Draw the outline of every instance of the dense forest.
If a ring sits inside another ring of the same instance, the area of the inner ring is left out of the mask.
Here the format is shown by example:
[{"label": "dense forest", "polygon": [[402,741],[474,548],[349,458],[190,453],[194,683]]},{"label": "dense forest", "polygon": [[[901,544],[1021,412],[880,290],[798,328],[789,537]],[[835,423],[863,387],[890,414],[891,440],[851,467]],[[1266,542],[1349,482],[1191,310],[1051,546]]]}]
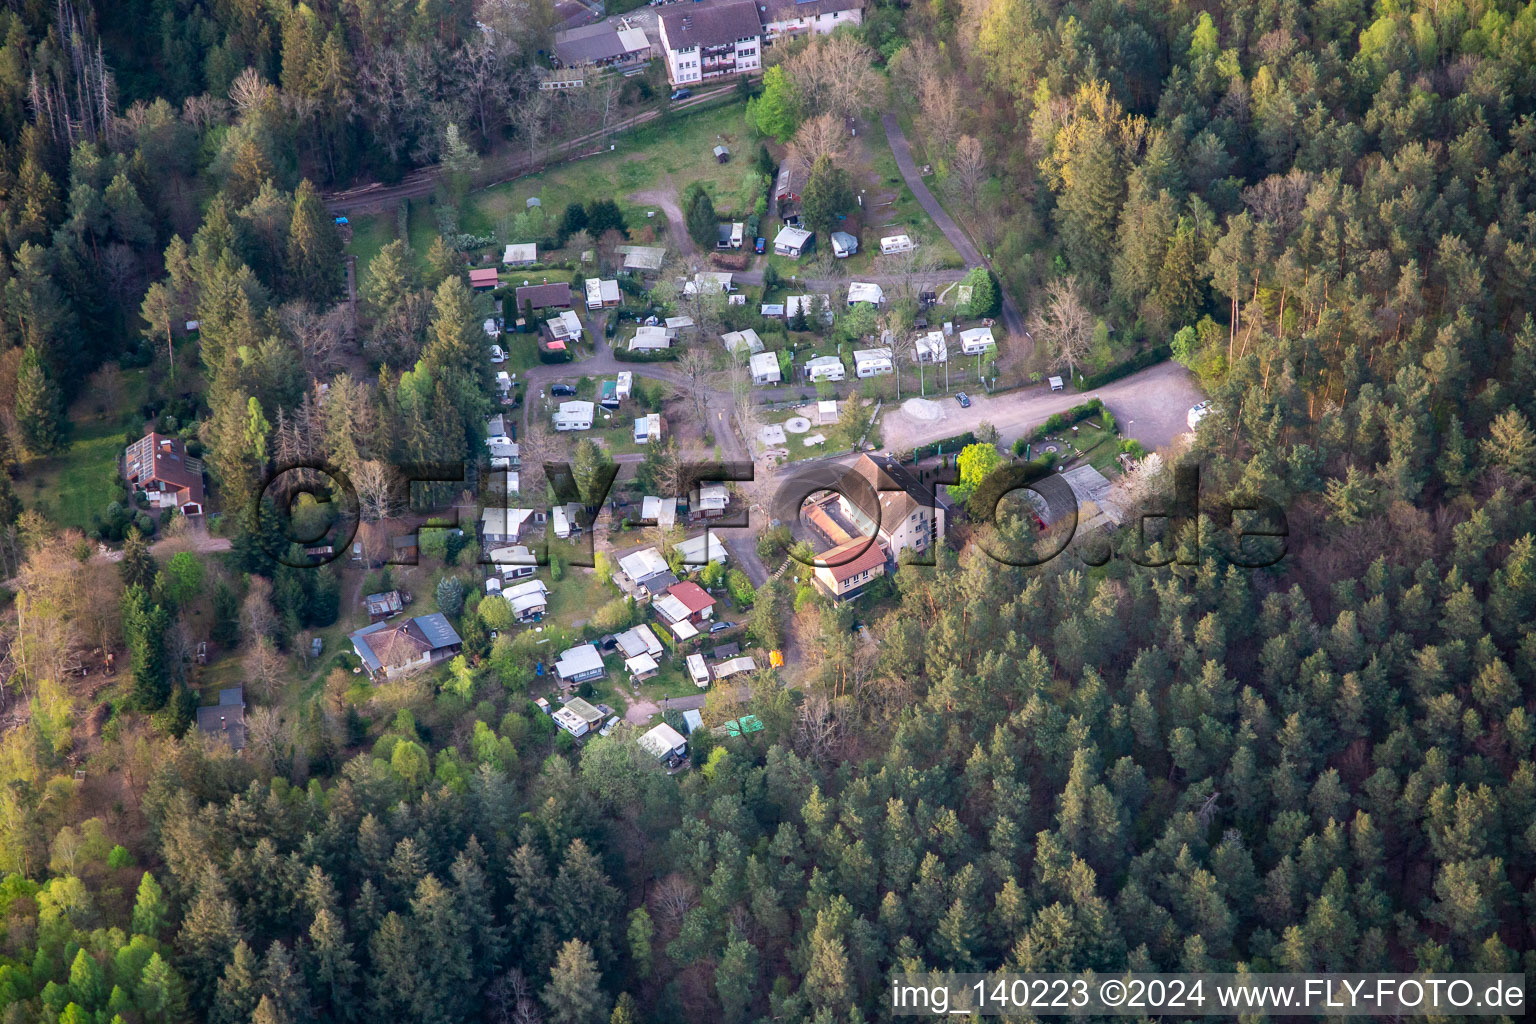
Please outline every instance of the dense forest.
[{"label": "dense forest", "polygon": [[[159,564],[123,521],[124,559],[104,571],[15,496],[11,474],[70,446],[66,407],[104,381],[102,365],[147,366],[230,509],[254,509],[261,474],[276,457],[323,455],[362,480],[382,461],[461,458],[477,446],[490,405],[478,309],[446,241],[417,262],[402,241],[385,247],[362,278],[358,354],[348,354],[339,238],[320,190],[441,160],[453,172],[549,126],[523,112],[555,15],[543,1],[233,0],[10,2],[0,14],[0,515],[7,532],[7,694],[28,713],[0,739],[0,1002],[5,1022],[602,1021],[884,1020],[891,970],[1536,970],[1536,179],[1536,5],[1507,0],[1233,0],[1220,4],[974,0],[874,5],[858,33],[892,105],[906,105],[951,203],[1025,307],[1074,302],[1170,350],[1207,385],[1216,409],[1177,458],[1199,463],[1203,495],[1263,494],[1288,510],[1287,556],[1262,572],[1225,565],[1206,521],[1162,539],[1168,567],[1058,559],[1037,570],[1008,568],[974,546],[898,572],[892,603],[856,633],[855,614],[767,585],[757,601],[803,648],[797,689],[763,672],[744,707],[713,697],[712,720],[753,712],[766,728],[731,740],[696,733],[693,772],[668,777],[622,731],[576,750],[556,741],[487,636],[466,637],[482,690],[413,696],[388,720],[360,720],[329,681],[304,717],[237,758],[190,734],[179,611],[205,600],[222,633],[276,643],[336,617],[336,581],[264,558],[260,517],[240,516],[229,556]],[[125,697],[92,735],[91,782],[74,777],[86,711],[60,684],[73,642],[131,650]],[[770,74],[767,93],[791,134],[819,102]],[[1028,548],[1034,533],[1006,514],[976,538]],[[1143,480],[1148,508],[1164,506],[1172,479]]]}]

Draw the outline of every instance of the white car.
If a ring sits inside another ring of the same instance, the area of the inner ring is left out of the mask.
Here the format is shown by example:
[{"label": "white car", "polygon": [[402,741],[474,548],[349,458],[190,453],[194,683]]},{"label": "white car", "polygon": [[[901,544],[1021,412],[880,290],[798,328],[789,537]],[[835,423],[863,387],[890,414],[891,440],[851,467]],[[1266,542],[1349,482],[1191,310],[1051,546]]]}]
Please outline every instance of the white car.
[{"label": "white car", "polygon": [[1199,423],[1214,410],[1210,399],[1197,404],[1190,409],[1187,415],[1187,424],[1190,430],[1195,430]]},{"label": "white car", "polygon": [[506,362],[506,356],[502,348],[498,345],[490,345],[490,361],[494,364],[500,364]]}]

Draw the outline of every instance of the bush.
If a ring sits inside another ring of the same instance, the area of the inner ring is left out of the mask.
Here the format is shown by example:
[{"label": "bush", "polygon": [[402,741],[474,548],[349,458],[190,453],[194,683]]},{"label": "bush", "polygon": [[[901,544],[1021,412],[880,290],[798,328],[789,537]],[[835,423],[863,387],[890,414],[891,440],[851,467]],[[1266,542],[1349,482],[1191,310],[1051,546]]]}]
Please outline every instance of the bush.
[{"label": "bush", "polygon": [[[1022,439],[1027,442],[1038,440],[1048,435],[1063,431],[1077,423],[1092,416],[1101,415],[1113,423],[1101,400],[1096,398],[1072,408],[1063,413],[1054,414]],[[1022,450],[1016,446],[1015,453],[1019,454]]]},{"label": "bush", "polygon": [[678,359],[678,348],[649,351],[631,351],[616,346],[613,350],[613,354],[616,360],[623,362],[644,363],[658,362]]}]

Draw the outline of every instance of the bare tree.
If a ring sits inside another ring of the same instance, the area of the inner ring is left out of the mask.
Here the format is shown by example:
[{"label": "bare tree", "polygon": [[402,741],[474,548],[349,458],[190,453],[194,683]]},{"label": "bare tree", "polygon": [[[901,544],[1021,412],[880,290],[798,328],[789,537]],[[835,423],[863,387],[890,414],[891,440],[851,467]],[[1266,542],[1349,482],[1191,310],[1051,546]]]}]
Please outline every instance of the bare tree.
[{"label": "bare tree", "polygon": [[349,303],[340,303],[322,313],[302,302],[288,302],[278,309],[279,320],[298,346],[306,371],[313,377],[320,377],[338,362],[340,349],[353,330]]},{"label": "bare tree", "polygon": [[549,134],[548,118],[552,105],[552,97],[548,91],[536,90],[526,95],[513,112],[512,121],[516,130],[527,142],[529,149],[529,159],[531,163],[537,163],[539,147]]},{"label": "bare tree", "polygon": [[351,481],[357,494],[359,517],[366,524],[394,518],[401,512],[398,506],[398,492],[390,467],[378,460],[364,460],[356,466]]},{"label": "bare tree", "polygon": [[924,124],[932,141],[942,154],[947,154],[958,136],[962,103],[958,85],[949,77],[937,77],[925,86],[920,98]]},{"label": "bare tree", "polygon": [[243,663],[247,678],[251,682],[256,693],[264,700],[271,700],[286,670],[285,659],[276,649],[270,638],[265,635],[258,635]]},{"label": "bare tree", "polygon": [[250,710],[245,716],[246,746],[268,774],[274,772],[280,763],[289,741],[289,731],[279,714],[271,708],[259,707]]},{"label": "bare tree", "polygon": [[802,177],[808,174],[817,159],[822,156],[827,156],[835,163],[841,162],[846,153],[847,136],[843,126],[838,119],[829,113],[822,113],[805,121],[796,133],[790,145],[789,156],[793,166]]},{"label": "bare tree", "polygon": [[1075,368],[1088,352],[1093,337],[1093,318],[1082,297],[1075,276],[1067,275],[1052,279],[1046,287],[1044,301],[1038,304],[1030,316],[1029,329],[1035,340],[1045,345],[1052,358],[1051,369],[1067,368],[1070,376],[1075,376]]},{"label": "bare tree", "polygon": [[692,346],[685,349],[675,364],[680,377],[674,384],[675,393],[678,398],[688,401],[697,420],[704,423],[710,389],[708,385],[710,370],[710,358],[701,346]]},{"label": "bare tree", "polygon": [[806,107],[814,114],[829,114],[839,122],[878,104],[885,94],[885,80],[873,67],[875,52],[853,35],[817,36],[783,62],[783,66]]},{"label": "bare tree", "polygon": [[973,136],[963,134],[956,145],[954,154],[950,162],[950,180],[958,194],[967,202],[973,220],[976,216],[976,206],[979,189],[986,176],[986,165],[981,142]]},{"label": "bare tree", "polygon": [[819,761],[834,757],[843,731],[843,716],[842,701],[833,699],[819,689],[808,693],[800,708],[797,732],[800,747],[808,758]]},{"label": "bare tree", "polygon": [[746,364],[747,354],[746,346],[738,348],[738,353],[730,372],[730,382],[733,410],[737,425],[747,442],[750,450],[757,437],[760,424],[757,407],[752,394],[753,385],[749,368]]},{"label": "bare tree", "polygon": [[537,419],[532,421],[519,445],[519,454],[521,465],[519,472],[520,493],[524,501],[533,503],[532,507],[543,507],[547,500],[547,479],[544,469],[545,463],[568,460],[570,453],[563,439],[552,433],[542,421]]},{"label": "bare tree", "polygon": [[667,920],[680,921],[683,917],[697,902],[697,892],[692,883],[680,873],[672,873],[663,878],[652,891],[651,902],[658,912]]},{"label": "bare tree", "polygon": [[242,603],[240,617],[242,631],[247,639],[268,637],[274,632],[277,622],[270,600],[272,589],[271,583],[263,577],[252,576],[247,594]]}]

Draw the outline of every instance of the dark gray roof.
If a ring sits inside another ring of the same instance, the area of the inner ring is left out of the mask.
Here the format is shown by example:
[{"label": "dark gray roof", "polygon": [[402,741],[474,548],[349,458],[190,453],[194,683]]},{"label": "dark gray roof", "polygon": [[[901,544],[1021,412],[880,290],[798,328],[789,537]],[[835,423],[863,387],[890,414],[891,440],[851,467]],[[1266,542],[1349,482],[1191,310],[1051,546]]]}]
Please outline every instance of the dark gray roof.
[{"label": "dark gray roof", "polygon": [[769,23],[849,10],[862,10],[865,0],[765,0],[761,5],[764,23]]},{"label": "dark gray roof", "polygon": [[676,577],[669,571],[650,576],[636,582],[644,589],[653,595],[664,593],[677,583]]},{"label": "dark gray roof", "polygon": [[534,310],[553,307],[568,307],[572,304],[571,290],[568,283],[556,282],[545,284],[521,286],[516,289],[516,299],[517,307],[520,313],[526,301],[531,303]]},{"label": "dark gray roof", "polygon": [[244,718],[243,687],[220,689],[218,705],[201,707],[196,710],[196,719],[199,730],[210,737],[227,741],[234,750],[241,750],[245,744],[246,730]]},{"label": "dark gray roof", "polygon": [[608,60],[622,56],[626,50],[616,30],[605,22],[574,29],[556,34],[555,53],[562,65],[571,65]]},{"label": "dark gray roof", "polygon": [[711,656],[717,660],[722,660],[734,657],[740,652],[740,647],[738,643],[732,642],[715,648]]},{"label": "dark gray roof", "polygon": [[393,628],[389,623],[379,622],[355,631],[349,635],[349,639],[353,642],[355,650],[362,659],[370,673],[379,670],[382,664],[370,644],[367,638],[371,635],[383,630]]},{"label": "dark gray roof", "polygon": [[413,624],[418,627],[434,650],[461,643],[461,639],[444,615],[439,612],[412,619]]},{"label": "dark gray roof", "polygon": [[693,46],[717,46],[760,35],[763,29],[757,4],[752,0],[732,0],[732,2],[712,4],[680,4],[666,10],[661,15],[667,39],[674,49],[683,49]]}]

